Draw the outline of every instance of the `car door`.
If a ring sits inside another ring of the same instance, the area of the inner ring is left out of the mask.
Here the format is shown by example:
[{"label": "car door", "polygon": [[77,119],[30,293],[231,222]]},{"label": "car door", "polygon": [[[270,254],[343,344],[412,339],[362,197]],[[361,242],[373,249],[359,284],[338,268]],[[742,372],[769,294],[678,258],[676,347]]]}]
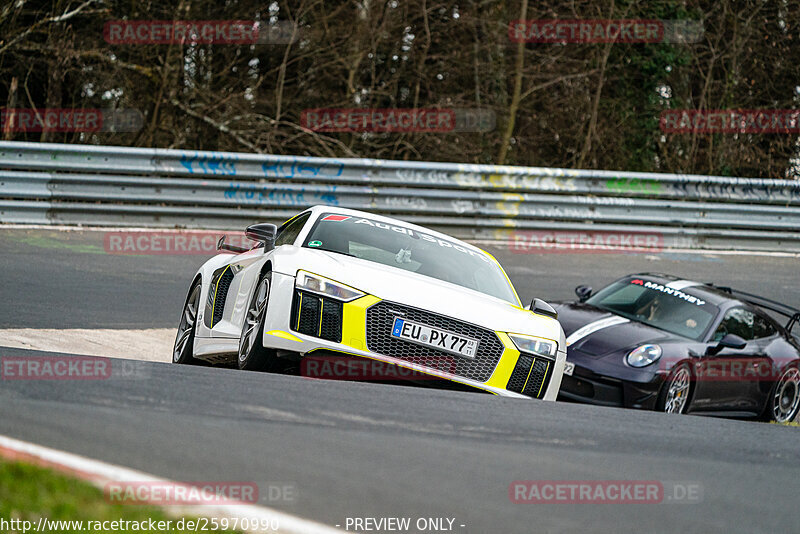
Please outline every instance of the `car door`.
[{"label": "car door", "polygon": [[757,316],[754,311],[743,306],[737,306],[727,310],[709,342],[709,347],[713,348],[727,334],[735,334],[746,341],[746,346],[741,349],[724,348],[717,354],[708,354],[700,358],[696,370],[697,390],[695,408],[717,411],[740,411],[749,412],[758,411],[763,396],[759,391],[759,374],[767,363],[763,340],[756,339],[755,325]]},{"label": "car door", "polygon": [[779,325],[771,318],[765,314],[757,313],[754,325],[754,334],[763,351],[765,364],[759,371],[759,383],[755,385],[754,394],[759,398],[759,406],[764,406],[767,401],[774,382],[786,366],[797,358],[797,350],[787,339],[787,335]]}]

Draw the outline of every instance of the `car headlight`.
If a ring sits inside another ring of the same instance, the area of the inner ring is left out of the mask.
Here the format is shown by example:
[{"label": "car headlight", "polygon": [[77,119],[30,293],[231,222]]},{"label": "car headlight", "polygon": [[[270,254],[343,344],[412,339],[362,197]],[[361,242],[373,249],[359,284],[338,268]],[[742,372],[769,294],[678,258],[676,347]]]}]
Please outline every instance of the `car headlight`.
[{"label": "car headlight", "polygon": [[297,274],[295,287],[300,289],[325,296],[328,296],[346,302],[356,299],[365,295],[365,293],[348,286],[308,272],[300,270]]},{"label": "car headlight", "polygon": [[550,340],[536,337],[518,334],[508,334],[512,341],[520,352],[530,353],[542,356],[553,357],[555,356],[557,349],[557,342]]},{"label": "car headlight", "polygon": [[655,344],[645,344],[634,349],[627,355],[626,360],[630,366],[640,368],[652,364],[660,358],[662,354],[662,350],[660,346]]}]

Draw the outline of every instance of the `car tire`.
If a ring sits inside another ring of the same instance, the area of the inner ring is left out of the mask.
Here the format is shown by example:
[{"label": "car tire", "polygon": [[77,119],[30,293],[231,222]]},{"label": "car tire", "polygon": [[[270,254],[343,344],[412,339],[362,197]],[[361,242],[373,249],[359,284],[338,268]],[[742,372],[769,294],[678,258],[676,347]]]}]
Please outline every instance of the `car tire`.
[{"label": "car tire", "polygon": [[276,365],[276,356],[274,351],[267,349],[263,346],[264,325],[268,304],[271,285],[271,272],[267,271],[260,276],[252,295],[246,312],[240,337],[239,348],[237,360],[239,369],[257,371],[271,371]]},{"label": "car tire", "polygon": [[690,367],[685,362],[676,366],[668,376],[663,385],[659,394],[657,405],[657,410],[666,413],[674,413],[685,414],[688,408],[691,397],[692,389],[692,376]]},{"label": "car tire", "polygon": [[175,341],[173,351],[173,363],[180,364],[198,365],[202,362],[194,357],[193,353],[195,334],[200,301],[201,289],[201,283],[198,279],[191,287],[184,306]]},{"label": "car tire", "polygon": [[800,369],[793,365],[786,368],[771,389],[761,419],[767,421],[772,421],[780,423],[784,423],[793,422],[797,417],[798,411],[800,411]]}]

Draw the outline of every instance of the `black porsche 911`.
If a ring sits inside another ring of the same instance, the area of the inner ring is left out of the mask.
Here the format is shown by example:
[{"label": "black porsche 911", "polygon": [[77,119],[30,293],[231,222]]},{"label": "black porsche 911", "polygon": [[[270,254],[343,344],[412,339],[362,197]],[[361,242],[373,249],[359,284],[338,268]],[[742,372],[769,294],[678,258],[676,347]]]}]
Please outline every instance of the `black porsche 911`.
[{"label": "black porsche 911", "polygon": [[[620,406],[677,413],[697,413],[735,417],[754,417],[781,422],[793,421],[800,407],[800,337],[790,331],[800,318],[800,310],[760,297],[728,288],[694,282],[666,275],[645,273],[627,276],[593,294],[589,286],[577,286],[578,302],[552,303],[567,336],[567,364],[559,395],[560,399],[610,406]],[[788,317],[787,325],[781,325],[774,317]]]}]

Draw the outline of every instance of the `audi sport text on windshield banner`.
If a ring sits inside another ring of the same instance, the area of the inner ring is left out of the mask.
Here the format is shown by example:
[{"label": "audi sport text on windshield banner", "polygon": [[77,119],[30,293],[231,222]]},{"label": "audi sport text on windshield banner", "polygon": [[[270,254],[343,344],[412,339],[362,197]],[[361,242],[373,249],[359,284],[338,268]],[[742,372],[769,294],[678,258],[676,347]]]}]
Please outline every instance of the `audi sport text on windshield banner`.
[{"label": "audi sport text on windshield banner", "polygon": [[320,219],[323,222],[347,222],[351,224],[365,224],[377,229],[388,230],[407,235],[413,238],[418,238],[433,243],[437,243],[440,247],[447,248],[452,248],[457,251],[477,257],[488,263],[492,262],[485,254],[460,245],[407,228],[362,218],[332,214],[325,216]]}]

